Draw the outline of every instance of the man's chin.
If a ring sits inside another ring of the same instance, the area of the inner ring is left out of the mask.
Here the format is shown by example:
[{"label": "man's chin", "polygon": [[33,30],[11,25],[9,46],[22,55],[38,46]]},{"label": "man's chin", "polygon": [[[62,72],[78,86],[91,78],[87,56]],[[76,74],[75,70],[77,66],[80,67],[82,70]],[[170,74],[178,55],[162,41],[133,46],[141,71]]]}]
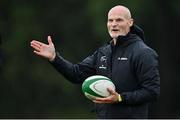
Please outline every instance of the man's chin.
[{"label": "man's chin", "polygon": [[125,36],[122,34],[115,34],[110,36],[114,39],[118,38],[118,36]]},{"label": "man's chin", "polygon": [[118,38],[120,36],[126,36],[126,34],[121,34],[117,35],[112,35],[111,37],[114,39]]},{"label": "man's chin", "polygon": [[117,36],[110,36],[114,39],[118,38],[118,36],[120,35],[115,35]]}]

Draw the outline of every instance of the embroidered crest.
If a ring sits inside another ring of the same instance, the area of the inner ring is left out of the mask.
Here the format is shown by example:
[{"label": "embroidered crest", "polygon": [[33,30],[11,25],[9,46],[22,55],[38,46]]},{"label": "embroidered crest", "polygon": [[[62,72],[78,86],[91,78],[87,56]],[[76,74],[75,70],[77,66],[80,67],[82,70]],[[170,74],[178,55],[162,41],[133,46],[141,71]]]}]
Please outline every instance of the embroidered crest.
[{"label": "embroidered crest", "polygon": [[107,60],[106,56],[102,56],[100,59],[101,62],[106,62]]}]

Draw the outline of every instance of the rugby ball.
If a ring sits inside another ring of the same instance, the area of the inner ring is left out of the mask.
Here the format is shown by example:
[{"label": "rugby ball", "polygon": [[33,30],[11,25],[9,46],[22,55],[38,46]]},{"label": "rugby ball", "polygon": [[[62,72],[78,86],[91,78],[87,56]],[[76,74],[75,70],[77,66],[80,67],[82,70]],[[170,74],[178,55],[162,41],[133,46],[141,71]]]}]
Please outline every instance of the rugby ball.
[{"label": "rugby ball", "polygon": [[85,80],[82,85],[82,90],[85,96],[90,99],[92,100],[96,97],[108,97],[110,94],[107,89],[108,88],[109,88],[115,91],[115,86],[111,80],[107,77],[100,75],[93,75],[95,76],[91,76],[86,79]]}]

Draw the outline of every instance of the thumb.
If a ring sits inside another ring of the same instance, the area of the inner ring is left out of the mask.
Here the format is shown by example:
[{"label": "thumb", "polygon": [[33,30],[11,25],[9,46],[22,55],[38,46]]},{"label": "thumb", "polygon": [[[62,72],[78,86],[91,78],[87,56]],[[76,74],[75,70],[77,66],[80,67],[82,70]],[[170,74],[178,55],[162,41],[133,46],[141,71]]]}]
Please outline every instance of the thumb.
[{"label": "thumb", "polygon": [[49,45],[52,45],[53,43],[51,37],[52,36],[48,36],[48,39],[47,37]]},{"label": "thumb", "polygon": [[116,93],[113,89],[109,88],[107,88],[108,92],[112,95],[116,94]]}]

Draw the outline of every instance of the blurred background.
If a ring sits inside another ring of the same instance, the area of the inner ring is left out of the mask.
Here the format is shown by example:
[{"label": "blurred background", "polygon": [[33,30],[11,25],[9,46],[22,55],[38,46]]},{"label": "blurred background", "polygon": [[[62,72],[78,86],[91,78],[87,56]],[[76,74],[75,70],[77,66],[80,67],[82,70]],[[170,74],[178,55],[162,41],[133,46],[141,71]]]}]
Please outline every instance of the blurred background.
[{"label": "blurred background", "polygon": [[95,115],[92,111],[93,103],[86,98],[85,98],[81,91],[81,85],[76,85],[69,82],[50,65],[47,60],[34,55],[30,46],[30,41],[34,39],[47,43],[47,36],[51,35],[53,39],[56,49],[65,58],[73,63],[79,62],[94,52],[97,48],[110,39],[106,26],[107,14],[110,8],[116,5],[121,4],[127,6],[131,11],[136,24],[140,26],[144,30],[146,37],[146,43],[151,47],[156,50],[159,55],[159,59],[161,80],[161,95],[158,101],[152,104],[150,108],[150,118],[180,118],[180,89],[180,71],[179,64],[180,58],[179,49],[179,37],[180,33],[179,29],[180,25],[180,0],[173,0],[169,1],[159,0],[135,0],[131,1],[123,0],[53,0],[0,0],[0,33],[1,37],[0,44],[0,118],[84,118],[95,118]]}]

